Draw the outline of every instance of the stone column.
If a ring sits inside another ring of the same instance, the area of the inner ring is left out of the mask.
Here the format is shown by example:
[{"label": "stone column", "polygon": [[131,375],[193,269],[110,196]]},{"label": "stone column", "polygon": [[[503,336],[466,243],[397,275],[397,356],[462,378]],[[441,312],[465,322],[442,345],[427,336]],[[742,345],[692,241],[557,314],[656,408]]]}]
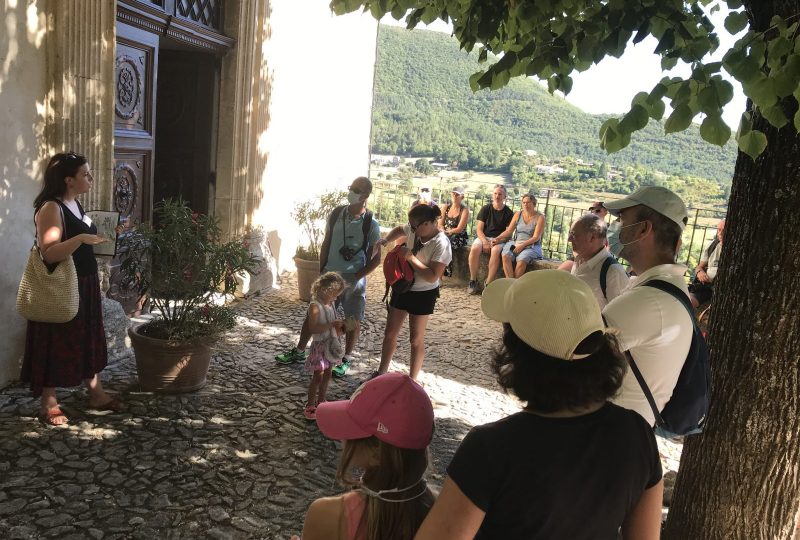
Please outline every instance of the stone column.
[{"label": "stone column", "polygon": [[223,59],[220,90],[219,136],[215,214],[220,220],[223,231],[227,234],[241,234],[252,221],[253,211],[259,204],[263,195],[261,182],[267,159],[266,152],[259,149],[259,136],[265,132],[269,123],[269,107],[270,79],[262,46],[270,36],[269,0],[234,0],[226,3],[225,24],[225,34],[238,40],[235,48]]},{"label": "stone column", "polygon": [[47,54],[47,76],[50,87],[45,105],[47,109],[46,146],[48,155],[61,151],[72,150],[86,155],[94,172],[95,184],[94,189],[81,200],[86,209],[109,209],[112,201],[113,167],[113,136],[115,19],[116,5],[115,0],[49,0],[47,4],[48,18]]}]

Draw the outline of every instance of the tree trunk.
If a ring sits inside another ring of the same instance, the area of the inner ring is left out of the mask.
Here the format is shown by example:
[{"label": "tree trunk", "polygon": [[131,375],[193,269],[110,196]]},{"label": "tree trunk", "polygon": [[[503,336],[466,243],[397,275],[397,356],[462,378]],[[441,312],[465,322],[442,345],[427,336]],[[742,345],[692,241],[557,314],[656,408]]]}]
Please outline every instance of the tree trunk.
[{"label": "tree trunk", "polygon": [[[768,148],[755,162],[741,152],[738,156],[732,186],[720,270],[715,287],[710,334],[713,380],[710,413],[704,434],[690,437],[685,445],[665,535],[669,539],[792,539],[800,495],[800,136],[790,123],[779,131],[758,116],[754,125],[768,136]],[[794,16],[800,12],[800,0],[752,0],[744,2],[754,30],[766,30],[773,15]],[[790,98],[783,105],[794,115],[798,104]]]}]

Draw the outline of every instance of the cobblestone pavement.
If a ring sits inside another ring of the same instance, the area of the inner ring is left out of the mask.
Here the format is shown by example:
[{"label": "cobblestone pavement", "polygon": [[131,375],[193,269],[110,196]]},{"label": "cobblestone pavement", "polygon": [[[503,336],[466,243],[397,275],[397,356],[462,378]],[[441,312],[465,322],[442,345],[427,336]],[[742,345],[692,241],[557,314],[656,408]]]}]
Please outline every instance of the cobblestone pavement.
[{"label": "cobblestone pavement", "polygon": [[[275,364],[274,355],[295,343],[307,305],[297,299],[294,277],[284,274],[280,288],[239,303],[237,328],[219,345],[212,361],[208,385],[200,391],[178,397],[138,392],[133,358],[123,360],[103,371],[103,382],[129,405],[128,413],[115,415],[88,412],[83,389],[59,390],[60,403],[73,420],[68,427],[45,427],[36,420],[37,403],[23,386],[12,386],[0,392],[0,538],[220,538],[285,538],[300,532],[306,507],[316,497],[337,493],[333,478],[338,454],[337,443],[327,440],[301,414],[308,381],[301,364],[286,366]],[[431,484],[441,484],[444,470],[458,444],[472,425],[498,419],[519,409],[518,402],[500,392],[488,369],[488,356],[499,334],[499,326],[482,318],[479,297],[466,295],[462,287],[445,287],[426,333],[427,355],[421,379],[435,404],[436,430],[432,448]],[[377,367],[384,325],[383,284],[374,278],[369,286],[367,316],[360,343],[360,356],[345,378],[331,382],[328,399],[346,399],[365,376]],[[660,441],[665,470],[676,470],[681,447]],[[408,329],[402,333],[392,369],[407,370]]]}]

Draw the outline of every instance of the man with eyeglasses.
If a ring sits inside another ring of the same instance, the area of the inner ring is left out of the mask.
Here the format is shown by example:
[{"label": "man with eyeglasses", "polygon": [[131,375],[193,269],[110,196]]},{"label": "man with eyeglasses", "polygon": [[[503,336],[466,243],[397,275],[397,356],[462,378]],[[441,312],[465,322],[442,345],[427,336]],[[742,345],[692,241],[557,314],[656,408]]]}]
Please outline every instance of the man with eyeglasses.
[{"label": "man with eyeglasses", "polygon": [[[380,265],[381,251],[373,249],[380,238],[380,228],[371,211],[367,210],[366,202],[372,192],[372,184],[367,177],[358,177],[351,184],[348,191],[348,204],[335,208],[328,219],[325,238],[320,249],[320,272],[337,272],[345,279],[347,286],[341,295],[336,299],[337,310],[343,310],[346,318],[351,321],[346,326],[345,351],[341,363],[333,368],[333,375],[337,377],[344,376],[352,361],[352,353],[358,340],[361,323],[364,319],[366,302],[366,277]],[[297,346],[275,357],[278,362],[287,364],[306,359],[305,349],[311,337],[307,317],[303,324]]]}]

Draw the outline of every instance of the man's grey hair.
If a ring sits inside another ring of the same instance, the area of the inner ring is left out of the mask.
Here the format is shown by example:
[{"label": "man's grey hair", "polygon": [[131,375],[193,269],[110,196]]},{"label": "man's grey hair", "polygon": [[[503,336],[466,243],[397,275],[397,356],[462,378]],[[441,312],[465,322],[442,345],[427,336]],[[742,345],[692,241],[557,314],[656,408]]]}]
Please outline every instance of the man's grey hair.
[{"label": "man's grey hair", "polygon": [[493,189],[500,188],[502,188],[505,194],[507,195],[508,193],[506,186],[505,186],[502,184],[496,184]]},{"label": "man's grey hair", "polygon": [[576,221],[576,225],[582,227],[584,231],[590,232],[598,237],[598,238],[605,239],[607,234],[608,225],[605,220],[604,220],[596,214],[588,213],[583,215]]}]

